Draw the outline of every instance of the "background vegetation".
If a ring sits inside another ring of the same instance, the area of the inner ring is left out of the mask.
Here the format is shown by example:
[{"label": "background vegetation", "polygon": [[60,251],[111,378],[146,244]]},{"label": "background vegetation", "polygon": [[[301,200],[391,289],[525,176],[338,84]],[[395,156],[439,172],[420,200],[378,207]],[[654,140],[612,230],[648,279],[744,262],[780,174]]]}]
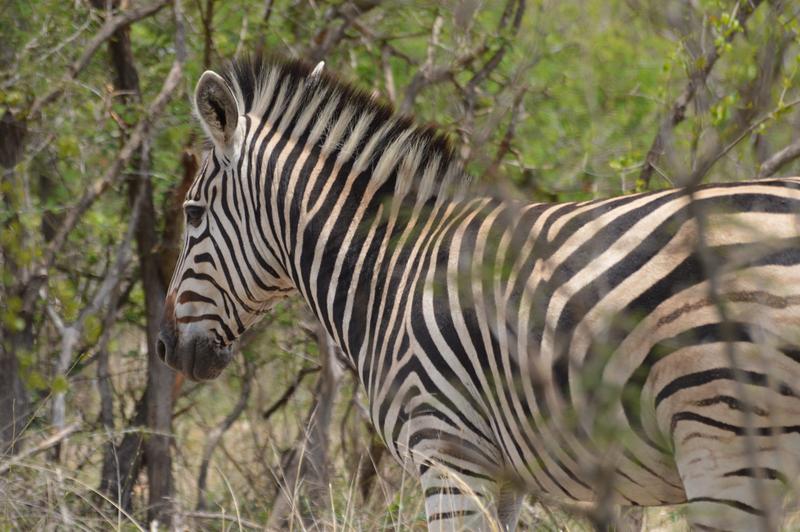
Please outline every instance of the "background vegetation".
[{"label": "background vegetation", "polygon": [[[352,375],[337,365],[335,352],[299,303],[284,304],[243,340],[235,363],[216,382],[199,385],[185,382],[153,357],[153,341],[182,230],[180,202],[196,168],[200,130],[191,115],[190,95],[201,72],[239,54],[257,50],[325,62],[328,69],[448,132],[475,178],[500,193],[534,200],[567,201],[707,181],[733,181],[768,175],[800,173],[800,127],[800,4],[795,0],[445,0],[441,1],[317,0],[0,0],[0,271],[0,528],[148,529],[150,523],[195,529],[341,527],[346,529],[423,528],[425,519],[418,488],[384,453],[366,418],[364,400]],[[582,520],[528,501],[522,521],[529,528],[582,529]],[[680,508],[646,513],[646,528],[681,529]]]}]

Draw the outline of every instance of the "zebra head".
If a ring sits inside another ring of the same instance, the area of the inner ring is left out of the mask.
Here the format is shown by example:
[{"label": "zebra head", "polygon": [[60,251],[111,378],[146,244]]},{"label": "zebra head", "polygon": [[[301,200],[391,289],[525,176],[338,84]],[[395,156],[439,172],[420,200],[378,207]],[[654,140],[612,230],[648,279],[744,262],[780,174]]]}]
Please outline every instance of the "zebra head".
[{"label": "zebra head", "polygon": [[207,70],[198,81],[194,97],[195,111],[210,141],[200,170],[186,196],[184,207],[186,224],[183,248],[167,293],[157,351],[162,361],[194,380],[207,380],[217,377],[232,358],[231,344],[278,300],[288,295],[293,289],[283,266],[274,252],[277,247],[265,234],[262,217],[256,213],[258,200],[250,193],[254,178],[248,164],[249,141],[242,97],[234,96],[234,90],[222,76]]}]

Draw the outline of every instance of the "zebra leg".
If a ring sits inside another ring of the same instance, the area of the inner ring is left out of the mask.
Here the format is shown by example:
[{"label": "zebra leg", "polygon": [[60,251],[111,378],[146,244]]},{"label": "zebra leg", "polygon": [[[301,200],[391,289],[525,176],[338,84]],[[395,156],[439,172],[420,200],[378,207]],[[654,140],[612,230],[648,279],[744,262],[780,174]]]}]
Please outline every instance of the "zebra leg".
[{"label": "zebra leg", "polygon": [[492,497],[496,492],[497,484],[487,478],[470,476],[458,473],[436,463],[421,469],[420,479],[425,497],[425,507],[429,531],[460,531],[465,530],[486,531],[499,529],[495,519]]},{"label": "zebra leg", "polygon": [[524,494],[518,491],[512,483],[504,482],[499,484],[498,489],[496,506],[497,512],[497,518],[501,530],[506,531],[515,531],[519,515],[524,498]]}]

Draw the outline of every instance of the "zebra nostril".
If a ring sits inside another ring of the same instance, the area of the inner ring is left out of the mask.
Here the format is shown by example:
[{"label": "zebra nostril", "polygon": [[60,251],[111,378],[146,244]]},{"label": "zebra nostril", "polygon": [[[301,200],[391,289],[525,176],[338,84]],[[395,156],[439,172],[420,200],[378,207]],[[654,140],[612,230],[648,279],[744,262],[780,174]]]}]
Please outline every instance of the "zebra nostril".
[{"label": "zebra nostril", "polygon": [[160,336],[157,341],[157,353],[160,359],[164,362],[166,362],[167,352],[167,346],[163,339]]}]

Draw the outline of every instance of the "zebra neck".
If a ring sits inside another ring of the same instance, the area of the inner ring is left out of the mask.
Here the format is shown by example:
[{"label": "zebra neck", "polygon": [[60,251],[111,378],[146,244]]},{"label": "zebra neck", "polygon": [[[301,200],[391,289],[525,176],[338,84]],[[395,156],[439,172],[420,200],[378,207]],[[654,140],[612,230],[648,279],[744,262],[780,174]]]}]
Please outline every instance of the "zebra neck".
[{"label": "zebra neck", "polygon": [[[392,257],[399,261],[409,256],[417,238],[434,212],[446,210],[450,204],[458,199],[452,191],[464,176],[460,169],[435,153],[424,154],[419,146],[398,143],[382,151],[375,149],[371,158],[357,152],[342,162],[332,156],[309,153],[303,166],[315,168],[306,174],[309,178],[296,180],[287,217],[293,241],[288,245],[295,285],[336,342],[349,356],[356,368],[370,322],[377,315],[368,311],[390,283]],[[319,159],[316,163],[307,162],[315,157]]]}]

